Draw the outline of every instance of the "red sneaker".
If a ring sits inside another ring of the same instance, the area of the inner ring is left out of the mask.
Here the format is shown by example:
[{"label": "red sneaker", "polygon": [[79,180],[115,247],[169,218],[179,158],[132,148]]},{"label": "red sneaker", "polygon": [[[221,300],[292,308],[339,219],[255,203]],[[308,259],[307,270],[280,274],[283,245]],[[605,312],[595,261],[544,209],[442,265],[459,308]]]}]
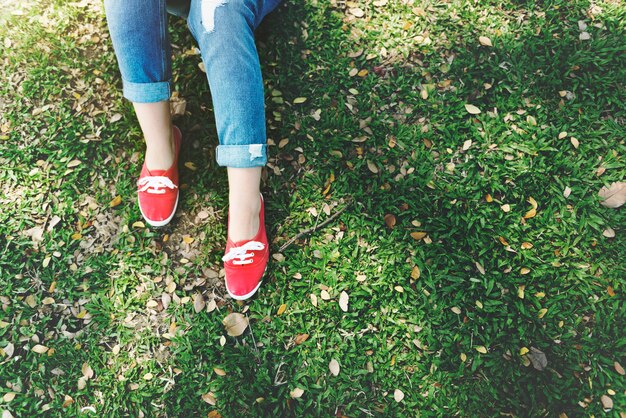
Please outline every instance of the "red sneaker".
[{"label": "red sneaker", "polygon": [[222,259],[224,263],[226,288],[229,294],[233,299],[240,300],[244,300],[250,298],[260,287],[263,275],[266,269],[269,257],[269,248],[266,232],[264,218],[264,202],[261,194],[261,207],[259,217],[260,222],[258,232],[251,240],[247,240],[236,242],[232,242],[229,237],[226,246],[225,255]]},{"label": "red sneaker", "polygon": [[144,162],[138,183],[138,204],[142,215],[146,222],[152,226],[157,227],[163,226],[170,222],[174,215],[176,210],[179,196],[178,159],[182,139],[182,135],[179,129],[173,125],[173,134],[175,145],[175,155],[174,162],[168,170],[148,170]]}]

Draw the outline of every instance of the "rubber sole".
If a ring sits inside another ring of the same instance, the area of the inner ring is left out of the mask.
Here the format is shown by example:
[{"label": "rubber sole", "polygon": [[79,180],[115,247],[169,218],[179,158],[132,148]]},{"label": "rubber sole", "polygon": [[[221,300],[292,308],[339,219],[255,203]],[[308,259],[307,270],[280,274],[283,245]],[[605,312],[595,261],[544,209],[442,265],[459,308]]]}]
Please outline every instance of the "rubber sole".
[{"label": "rubber sole", "polygon": [[149,220],[143,212],[139,203],[139,195],[137,198],[138,205],[143,218],[148,224],[154,227],[161,227],[167,225],[173,218],[176,212],[178,202],[179,198],[178,194],[177,197],[174,208],[171,215],[166,219],[162,221],[153,221]]},{"label": "rubber sole", "polygon": [[[250,292],[244,295],[234,295],[228,288],[228,286],[226,280],[225,281],[226,288],[227,292],[231,297],[232,298],[236,300],[246,300],[248,299],[256,293],[260,287],[263,281],[263,277],[262,277],[257,286]],[[267,265],[266,267],[263,274],[263,276],[264,276],[267,270]]]}]

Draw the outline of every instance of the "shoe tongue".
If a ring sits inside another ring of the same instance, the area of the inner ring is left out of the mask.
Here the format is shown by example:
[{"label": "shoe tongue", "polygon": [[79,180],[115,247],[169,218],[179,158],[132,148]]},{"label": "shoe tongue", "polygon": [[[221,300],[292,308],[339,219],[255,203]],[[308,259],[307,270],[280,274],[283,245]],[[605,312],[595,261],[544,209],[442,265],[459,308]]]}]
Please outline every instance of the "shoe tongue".
[{"label": "shoe tongue", "polygon": [[166,170],[148,170],[149,175],[152,176],[156,177],[157,176],[162,176],[168,171]]}]

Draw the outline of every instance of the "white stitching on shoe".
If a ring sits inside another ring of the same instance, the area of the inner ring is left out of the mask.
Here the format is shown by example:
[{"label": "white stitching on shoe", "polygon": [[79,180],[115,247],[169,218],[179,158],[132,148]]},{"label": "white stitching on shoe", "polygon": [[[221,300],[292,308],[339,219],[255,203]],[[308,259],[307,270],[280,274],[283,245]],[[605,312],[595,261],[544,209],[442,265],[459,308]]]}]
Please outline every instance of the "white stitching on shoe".
[{"label": "white stitching on shoe", "polygon": [[239,247],[235,247],[231,248],[229,252],[221,259],[225,262],[238,258],[238,260],[233,261],[233,264],[240,265],[249,264],[254,261],[249,257],[253,257],[256,254],[246,251],[251,250],[257,251],[262,250],[265,248],[263,243],[256,241],[250,241],[245,244]]},{"label": "white stitching on shoe", "polygon": [[167,177],[163,176],[147,176],[138,180],[137,185],[140,187],[139,192],[145,192],[153,194],[162,194],[166,193],[165,187],[166,188],[174,189],[178,187]]}]

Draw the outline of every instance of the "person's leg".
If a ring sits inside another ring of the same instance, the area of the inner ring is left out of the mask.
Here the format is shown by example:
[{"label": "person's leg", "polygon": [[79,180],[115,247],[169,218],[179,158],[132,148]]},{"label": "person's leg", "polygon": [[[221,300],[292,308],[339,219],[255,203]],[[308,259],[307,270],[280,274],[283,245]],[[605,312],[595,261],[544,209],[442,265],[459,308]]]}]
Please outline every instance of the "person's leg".
[{"label": "person's leg", "polygon": [[124,96],[133,103],[146,143],[146,163],[149,169],[167,169],[172,165],[174,157],[172,139],[171,117],[169,107],[171,68],[170,47],[167,32],[167,15],[165,9],[165,0],[156,1],[146,0],[105,0],[104,4],[109,30],[122,76]]},{"label": "person's leg", "polygon": [[254,39],[254,31],[265,15],[275,8],[280,2],[276,0],[194,0],[191,5],[189,26],[200,47],[211,91],[218,134],[217,161],[219,165],[227,167],[229,182],[229,236],[234,242],[252,238],[258,230],[258,219],[260,207],[259,194],[261,167],[266,164],[266,132],[263,85],[259,60]]},{"label": "person's leg", "polygon": [[[189,26],[199,45],[210,86],[219,141],[216,154],[218,165],[227,167],[229,186],[229,220],[227,250],[225,258],[227,290],[234,298],[243,299],[250,297],[256,290],[267,263],[268,251],[264,225],[260,225],[263,212],[260,197],[260,185],[261,169],[267,163],[265,117],[263,83],[253,32],[265,15],[278,5],[279,0],[193,0],[188,20]],[[243,277],[243,283],[233,277]]]},{"label": "person's leg", "polygon": [[[145,163],[139,181],[139,205],[144,217],[151,225],[162,226],[170,220],[176,208],[178,197],[177,183],[178,173],[174,163],[176,150],[169,106],[171,74],[171,53],[167,29],[166,0],[105,0],[104,4],[109,30],[122,77],[124,97],[132,102],[145,139],[146,147]],[[175,142],[180,143],[179,131],[176,131],[178,136]]]},{"label": "person's leg", "polygon": [[166,170],[171,167],[174,161],[175,149],[172,134],[172,127],[169,101],[162,101],[153,103],[133,103],[134,108],[143,133],[146,145],[145,164],[149,170]]}]

